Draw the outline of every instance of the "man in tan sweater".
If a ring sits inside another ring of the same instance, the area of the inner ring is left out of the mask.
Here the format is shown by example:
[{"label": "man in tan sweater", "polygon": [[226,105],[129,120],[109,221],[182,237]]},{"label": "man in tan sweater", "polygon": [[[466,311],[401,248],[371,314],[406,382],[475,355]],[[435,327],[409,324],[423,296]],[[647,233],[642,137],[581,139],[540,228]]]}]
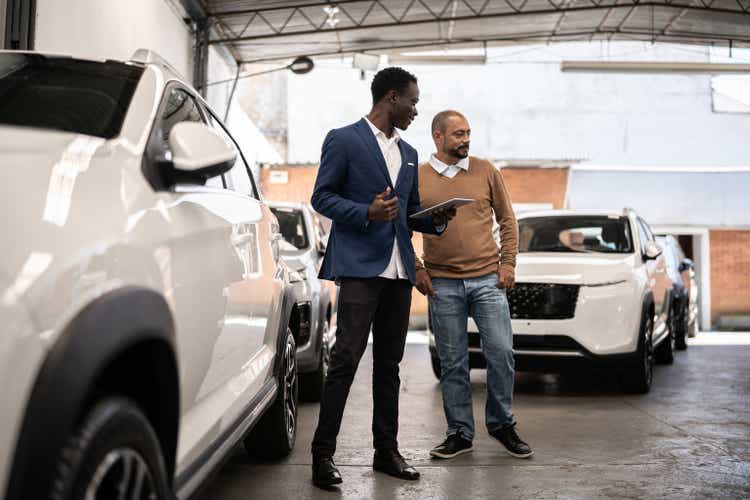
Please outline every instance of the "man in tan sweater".
[{"label": "man in tan sweater", "polygon": [[[455,197],[476,199],[474,203],[459,208],[449,227],[440,235],[424,235],[424,262],[416,261],[417,272],[416,285],[420,292],[428,296],[431,322],[441,366],[441,388],[448,427],[445,441],[429,452],[436,458],[451,458],[473,450],[474,424],[472,409],[472,391],[469,376],[467,318],[470,313],[478,327],[487,364],[486,424],[490,435],[500,441],[511,455],[520,458],[529,458],[533,452],[517,434],[512,412],[514,369],[511,322],[506,293],[514,284],[516,254],[518,250],[518,228],[511,202],[500,172],[488,161],[469,156],[470,128],[466,117],[455,111],[444,111],[436,115],[432,124],[432,134],[437,150],[427,163],[420,165],[418,174],[420,198],[423,206],[430,206]],[[501,247],[500,252],[492,234],[493,214],[500,227]]]}]

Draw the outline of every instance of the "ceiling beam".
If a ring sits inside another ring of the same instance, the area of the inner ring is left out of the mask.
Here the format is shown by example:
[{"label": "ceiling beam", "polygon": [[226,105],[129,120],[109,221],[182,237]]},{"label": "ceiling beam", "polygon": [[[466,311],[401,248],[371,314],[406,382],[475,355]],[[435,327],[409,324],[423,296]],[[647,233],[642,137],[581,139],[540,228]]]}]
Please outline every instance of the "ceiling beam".
[{"label": "ceiling beam", "polygon": [[[288,38],[326,33],[338,33],[359,30],[425,25],[443,21],[454,21],[459,22],[477,20],[509,18],[523,16],[538,16],[554,14],[558,14],[562,12],[573,13],[605,10],[612,9],[631,9],[635,7],[655,7],[667,10],[681,10],[727,14],[750,17],[750,13],[731,9],[699,6],[691,5],[691,6],[667,4],[659,2],[644,2],[636,0],[628,0],[616,6],[599,6],[595,4],[589,5],[564,8],[560,7],[521,12],[516,11],[477,15],[458,16],[454,18],[428,19],[422,19],[410,21],[375,23],[369,25],[349,26],[338,28],[328,28],[314,29],[284,33],[278,33],[246,36],[211,40],[211,44],[237,43],[258,40],[277,38]],[[726,39],[735,37],[724,36],[721,38]]]},{"label": "ceiling beam", "polygon": [[[506,42],[511,43],[519,42],[530,43],[546,43],[550,37],[550,33],[546,31],[484,38],[485,39],[455,39],[451,41],[440,39],[410,43],[403,43],[395,42],[390,44],[384,43],[380,45],[367,47],[358,46],[346,47],[340,50],[334,50],[311,52],[304,54],[310,57],[339,57],[359,53],[375,52],[380,53],[391,51],[407,49],[433,49],[438,46],[448,46]],[[616,33],[611,29],[604,29],[600,30],[583,30],[558,34],[554,40],[561,41],[579,38],[583,40],[598,36],[605,37],[613,33],[624,39],[642,40],[651,39],[653,35],[652,31],[626,30]],[[727,39],[703,34],[685,34],[680,33],[667,36],[656,35],[655,41],[689,43],[727,43]],[[242,60],[241,63],[246,64],[268,63],[289,60],[300,54],[294,54]],[[750,46],[750,36],[746,37],[733,37],[735,41],[741,42]]]}]

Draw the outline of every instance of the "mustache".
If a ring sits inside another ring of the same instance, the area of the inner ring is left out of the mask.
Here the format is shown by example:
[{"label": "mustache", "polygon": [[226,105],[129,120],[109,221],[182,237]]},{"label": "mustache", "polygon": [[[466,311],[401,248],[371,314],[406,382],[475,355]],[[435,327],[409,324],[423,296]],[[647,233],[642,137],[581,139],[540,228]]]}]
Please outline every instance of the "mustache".
[{"label": "mustache", "polygon": [[469,142],[462,144],[456,147],[455,149],[468,148],[469,148],[470,144]]}]

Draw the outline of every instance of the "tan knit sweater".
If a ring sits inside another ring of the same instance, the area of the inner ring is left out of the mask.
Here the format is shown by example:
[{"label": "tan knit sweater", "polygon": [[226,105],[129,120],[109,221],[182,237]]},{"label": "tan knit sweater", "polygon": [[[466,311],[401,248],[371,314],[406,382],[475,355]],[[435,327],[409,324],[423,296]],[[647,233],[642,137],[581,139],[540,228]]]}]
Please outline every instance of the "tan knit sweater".
[{"label": "tan knit sweater", "polygon": [[[422,207],[427,207],[455,197],[472,198],[478,201],[457,208],[457,214],[450,222],[446,230],[440,235],[423,234],[424,250],[424,265],[418,257],[415,264],[418,270],[426,267],[431,277],[466,278],[481,276],[498,271],[498,263],[514,271],[518,244],[518,227],[509,196],[501,174],[490,162],[470,156],[468,170],[461,170],[451,179],[436,172],[428,162],[419,166],[419,193]],[[492,234],[492,223],[493,210],[500,229],[502,247],[500,253]]]}]

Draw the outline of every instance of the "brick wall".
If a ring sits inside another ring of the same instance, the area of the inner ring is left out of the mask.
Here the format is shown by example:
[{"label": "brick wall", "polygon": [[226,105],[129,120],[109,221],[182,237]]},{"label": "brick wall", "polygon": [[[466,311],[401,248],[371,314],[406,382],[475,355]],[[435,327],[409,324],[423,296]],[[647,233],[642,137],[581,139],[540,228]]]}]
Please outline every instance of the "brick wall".
[{"label": "brick wall", "polygon": [[564,208],[565,198],[567,188],[569,168],[565,168],[505,167],[502,171],[503,177],[510,194],[513,203],[551,203],[555,209]]},{"label": "brick wall", "polygon": [[715,323],[720,315],[750,315],[750,264],[750,230],[711,230],[710,235],[711,309],[711,322]]},{"label": "brick wall", "polygon": [[[281,166],[270,168],[264,168],[260,169],[260,189],[266,199],[273,201],[303,201],[309,203],[311,198],[317,172],[317,165],[312,166]],[[276,184],[270,182],[271,172],[276,171],[286,172],[288,176],[288,183]]]}]

